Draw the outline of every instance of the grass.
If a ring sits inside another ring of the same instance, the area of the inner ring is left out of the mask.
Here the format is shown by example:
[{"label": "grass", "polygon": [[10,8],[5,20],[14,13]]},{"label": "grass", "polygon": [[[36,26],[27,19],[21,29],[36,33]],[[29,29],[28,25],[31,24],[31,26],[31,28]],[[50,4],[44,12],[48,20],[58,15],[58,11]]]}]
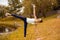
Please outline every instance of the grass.
[{"label": "grass", "polygon": [[39,24],[35,25],[28,24],[27,31],[27,36],[28,37],[24,38],[24,33],[23,35],[24,31],[23,23],[24,22],[15,20],[13,21],[0,21],[0,24],[4,24],[2,23],[9,25],[14,25],[14,22],[16,22],[20,25],[22,26],[19,26],[17,30],[16,30],[11,33],[4,36],[5,35],[1,36],[3,35],[0,36],[0,40],[60,40],[60,19],[58,19],[54,17],[56,15],[49,17],[44,19],[42,23],[37,23]]}]

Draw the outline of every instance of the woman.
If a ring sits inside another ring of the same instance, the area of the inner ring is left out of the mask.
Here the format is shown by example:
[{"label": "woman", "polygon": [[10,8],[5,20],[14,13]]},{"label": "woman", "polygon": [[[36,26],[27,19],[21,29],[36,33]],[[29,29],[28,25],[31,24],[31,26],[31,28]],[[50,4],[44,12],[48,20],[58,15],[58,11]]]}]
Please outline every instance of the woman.
[{"label": "woman", "polygon": [[42,19],[40,17],[38,20],[35,14],[35,6],[33,6],[33,10],[34,18],[28,18],[21,16],[19,16],[15,14],[11,14],[7,13],[6,15],[15,17],[21,19],[23,22],[24,20],[24,37],[26,37],[26,31],[28,22],[29,23],[34,24],[42,22]]}]

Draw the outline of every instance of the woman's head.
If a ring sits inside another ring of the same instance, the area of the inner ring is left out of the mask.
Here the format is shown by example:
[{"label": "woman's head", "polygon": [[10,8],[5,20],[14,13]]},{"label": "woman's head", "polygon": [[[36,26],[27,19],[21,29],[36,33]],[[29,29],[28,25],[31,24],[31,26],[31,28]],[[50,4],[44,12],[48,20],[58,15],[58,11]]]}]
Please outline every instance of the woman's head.
[{"label": "woman's head", "polygon": [[44,22],[43,21],[40,17],[38,20],[38,23]]},{"label": "woman's head", "polygon": [[36,23],[40,23],[44,21],[40,18],[35,20]]}]

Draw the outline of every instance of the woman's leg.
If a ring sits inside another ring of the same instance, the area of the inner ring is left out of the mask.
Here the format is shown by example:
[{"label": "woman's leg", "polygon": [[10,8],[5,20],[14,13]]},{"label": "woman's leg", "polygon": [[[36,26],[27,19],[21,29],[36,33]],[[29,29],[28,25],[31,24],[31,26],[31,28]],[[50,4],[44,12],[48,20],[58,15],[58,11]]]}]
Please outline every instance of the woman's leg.
[{"label": "woman's leg", "polygon": [[26,30],[27,32],[27,23],[28,22],[24,21],[24,37],[26,37],[26,32],[27,34]]},{"label": "woman's leg", "polygon": [[25,17],[14,15],[16,14],[13,14],[11,15],[17,18],[19,18],[24,21],[24,37],[26,37],[26,33],[27,27],[27,19]]},{"label": "woman's leg", "polygon": [[25,17],[16,15],[17,14],[11,14],[12,16],[20,19],[24,21],[25,19]]}]

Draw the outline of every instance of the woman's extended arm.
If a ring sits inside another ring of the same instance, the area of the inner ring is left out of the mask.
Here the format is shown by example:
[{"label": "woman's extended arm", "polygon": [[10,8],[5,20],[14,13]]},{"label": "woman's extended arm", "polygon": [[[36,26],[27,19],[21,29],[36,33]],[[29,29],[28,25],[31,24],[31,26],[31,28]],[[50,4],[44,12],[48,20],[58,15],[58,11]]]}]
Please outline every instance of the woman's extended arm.
[{"label": "woman's extended arm", "polygon": [[37,19],[35,9],[36,7],[33,3],[33,14],[35,19]]}]

